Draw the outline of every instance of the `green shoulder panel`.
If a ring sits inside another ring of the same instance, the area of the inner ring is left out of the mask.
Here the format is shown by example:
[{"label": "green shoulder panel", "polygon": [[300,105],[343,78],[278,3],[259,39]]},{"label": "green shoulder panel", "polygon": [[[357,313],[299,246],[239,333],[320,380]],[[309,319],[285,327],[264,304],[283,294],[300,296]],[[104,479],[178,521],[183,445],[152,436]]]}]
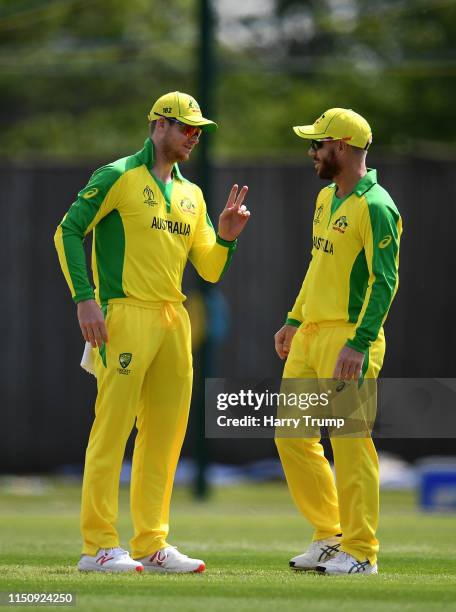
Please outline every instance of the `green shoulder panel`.
[{"label": "green shoulder panel", "polygon": [[[127,172],[144,164],[152,154],[152,145],[146,141],[144,149],[133,155],[119,159],[96,170],[91,177],[86,187],[79,192],[77,199],[70,208],[59,227],[58,232],[61,237],[61,248],[56,244],[61,256],[62,266],[66,268],[72,285],[73,299],[77,302],[93,298],[94,293],[88,278],[87,267],[83,245],[84,236],[92,229],[94,222],[99,222],[101,218],[96,217],[115,183]],[[123,227],[119,213],[115,210],[107,211],[106,216],[101,219],[103,221],[112,214],[112,218],[109,222],[103,223],[104,226],[100,233],[101,242],[106,243],[105,238],[117,231],[119,238],[118,243],[122,243]],[[119,278],[122,279],[118,267],[121,260],[123,266],[123,252],[121,257],[117,256],[112,264],[117,268],[114,283],[117,295],[119,292]],[[106,280],[109,270],[99,267],[99,278]],[[110,201],[109,209],[115,208]]]},{"label": "green shoulder panel", "polygon": [[74,231],[83,237],[87,229],[90,225],[105,199],[111,188],[122,174],[121,170],[116,163],[104,166],[96,170],[91,177],[86,187],[79,192],[77,199],[70,208],[62,224],[65,235],[65,230]]},{"label": "green shoulder panel", "polygon": [[100,302],[105,303],[111,298],[125,297],[123,286],[123,272],[125,256],[125,232],[122,219],[118,210],[113,210],[105,217],[98,224],[95,231],[95,246]]},{"label": "green shoulder panel", "polygon": [[369,273],[364,247],[358,254],[354,261],[350,275],[349,284],[348,321],[351,323],[356,323],[363,306],[368,285]]},{"label": "green shoulder panel", "polygon": [[[386,190],[375,183],[364,195],[368,209],[372,238],[372,257],[371,266],[375,279],[372,285],[368,303],[361,321],[358,322],[355,338],[347,344],[357,350],[366,351],[371,343],[377,338],[380,329],[387,314],[398,285],[398,257],[401,226],[400,215],[396,206]],[[365,275],[366,269],[366,263],[360,258],[353,273],[353,281],[358,274]],[[360,288],[364,293],[366,289],[360,284]],[[354,302],[349,306],[355,306]]]},{"label": "green shoulder panel", "polygon": [[88,278],[85,254],[82,244],[87,231],[99,210],[111,188],[121,175],[118,168],[113,163],[95,171],[86,187],[79,192],[77,200],[73,203],[61,224],[63,248],[68,270],[75,291],[74,300],[77,302],[94,298],[93,290]]}]

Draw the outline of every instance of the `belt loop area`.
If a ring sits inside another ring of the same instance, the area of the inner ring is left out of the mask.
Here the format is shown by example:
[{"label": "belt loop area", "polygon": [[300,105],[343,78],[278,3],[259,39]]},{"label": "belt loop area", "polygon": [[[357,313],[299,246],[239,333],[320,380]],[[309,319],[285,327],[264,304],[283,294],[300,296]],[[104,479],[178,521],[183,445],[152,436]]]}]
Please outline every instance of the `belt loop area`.
[{"label": "belt loop area", "polygon": [[320,327],[317,323],[308,322],[302,324],[299,329],[299,333],[300,333],[304,336],[303,341],[303,347],[306,352],[308,352],[310,343],[313,338],[318,335]]}]

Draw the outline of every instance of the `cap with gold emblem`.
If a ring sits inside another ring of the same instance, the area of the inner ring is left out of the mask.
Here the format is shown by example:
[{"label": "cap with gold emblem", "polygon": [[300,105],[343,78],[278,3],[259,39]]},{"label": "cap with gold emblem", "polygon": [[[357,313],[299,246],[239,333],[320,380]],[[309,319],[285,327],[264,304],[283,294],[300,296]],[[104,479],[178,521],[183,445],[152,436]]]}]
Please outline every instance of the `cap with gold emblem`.
[{"label": "cap with gold emblem", "polygon": [[214,131],[218,127],[216,123],[202,116],[200,108],[196,100],[190,95],[177,91],[166,94],[160,97],[154,104],[148,116],[149,121],[154,121],[159,117],[167,117],[176,119],[186,124],[193,126],[197,126],[206,131]]}]

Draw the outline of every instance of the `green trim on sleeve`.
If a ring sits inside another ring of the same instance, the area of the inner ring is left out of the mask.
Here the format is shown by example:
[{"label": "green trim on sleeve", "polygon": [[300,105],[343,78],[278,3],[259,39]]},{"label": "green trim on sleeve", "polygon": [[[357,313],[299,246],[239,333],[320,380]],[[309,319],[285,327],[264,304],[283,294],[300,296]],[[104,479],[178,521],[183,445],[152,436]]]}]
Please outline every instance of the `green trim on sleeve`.
[{"label": "green trim on sleeve", "polygon": [[[231,249],[233,250],[236,248],[237,244],[237,239],[236,239],[232,241],[227,241],[223,239],[217,234],[216,237],[216,242],[221,245]],[[212,228],[213,227],[211,222],[210,224]],[[210,218],[209,221],[210,223]]]},{"label": "green trim on sleeve", "polygon": [[291,326],[298,327],[300,326],[302,322],[296,319],[286,317],[285,325],[289,325]]},{"label": "green trim on sleeve", "polygon": [[95,294],[94,290],[91,288],[89,289],[85,291],[87,292],[76,293],[73,299],[76,304],[77,304],[81,302],[90,300],[95,299]]},{"label": "green trim on sleeve", "polygon": [[352,340],[348,340],[345,345],[346,346],[361,353],[367,354],[365,353],[367,352],[369,347],[368,346],[366,347],[360,343],[356,341],[356,335]]},{"label": "green trim on sleeve", "polygon": [[220,281],[223,276],[228,268],[231,262],[232,257],[237,246],[237,239],[233,241],[229,242],[222,239],[217,235],[216,242],[222,246],[228,247],[227,259],[222,271],[220,275],[218,280]]}]

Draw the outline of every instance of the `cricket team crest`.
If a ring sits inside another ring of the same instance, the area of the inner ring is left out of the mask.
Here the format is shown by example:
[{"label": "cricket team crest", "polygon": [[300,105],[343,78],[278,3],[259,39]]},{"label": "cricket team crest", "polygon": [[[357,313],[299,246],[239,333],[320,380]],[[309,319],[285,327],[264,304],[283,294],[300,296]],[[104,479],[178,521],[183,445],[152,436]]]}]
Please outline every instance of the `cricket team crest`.
[{"label": "cricket team crest", "polygon": [[179,205],[182,212],[193,215],[197,214],[196,213],[196,207],[194,203],[188,198],[184,198],[180,201]]},{"label": "cricket team crest", "polygon": [[126,352],[124,353],[120,353],[119,358],[119,363],[121,367],[122,368],[118,368],[118,373],[126,375],[130,375],[131,371],[130,369],[127,369],[130,364],[132,360],[132,353],[128,353]]},{"label": "cricket team crest", "polygon": [[334,222],[333,227],[334,230],[344,234],[348,227],[348,221],[346,216],[341,216]]},{"label": "cricket team crest", "polygon": [[132,353],[121,353],[119,356],[119,362],[121,366],[121,367],[125,369],[130,363],[132,358]]},{"label": "cricket team crest", "polygon": [[157,205],[158,203],[155,198],[154,192],[153,191],[148,184],[145,188],[143,191],[144,201],[145,205],[146,204],[150,207]]}]

